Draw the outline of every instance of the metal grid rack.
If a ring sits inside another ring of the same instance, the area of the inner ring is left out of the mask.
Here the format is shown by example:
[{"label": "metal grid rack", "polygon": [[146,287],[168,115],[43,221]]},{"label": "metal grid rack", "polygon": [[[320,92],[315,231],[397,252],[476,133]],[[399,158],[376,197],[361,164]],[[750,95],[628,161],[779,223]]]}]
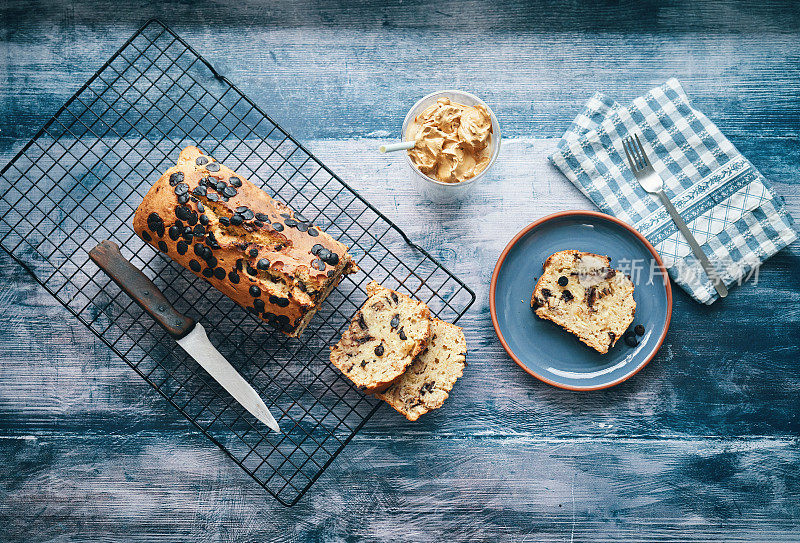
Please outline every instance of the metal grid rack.
[{"label": "metal grid rack", "polygon": [[[372,279],[425,301],[437,317],[455,323],[476,299],[474,293],[314,157],[162,22],[154,19],[144,24],[66,103],[0,173],[0,244],[76,317],[275,498],[285,505],[294,505],[378,408],[379,403],[356,390],[328,361],[328,345],[334,343],[366,296],[363,286]],[[347,245],[363,272],[345,278],[324,304],[300,339],[291,339],[277,333],[202,281],[141,241],[131,230],[132,214],[153,181],[175,161],[180,148],[194,143],[223,163],[251,179]],[[178,310],[204,323],[212,342],[264,398],[285,432],[277,436],[262,426],[177,347],[172,339],[88,259],[88,251],[103,238],[113,240],[123,248],[123,254],[152,278]]]}]

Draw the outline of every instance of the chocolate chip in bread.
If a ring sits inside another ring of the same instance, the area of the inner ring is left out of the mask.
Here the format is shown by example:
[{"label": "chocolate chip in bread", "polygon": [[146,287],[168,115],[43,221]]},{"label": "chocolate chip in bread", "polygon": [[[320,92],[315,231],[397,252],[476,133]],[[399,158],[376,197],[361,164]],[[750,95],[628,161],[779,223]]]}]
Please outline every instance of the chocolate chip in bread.
[{"label": "chocolate chip in bread", "polygon": [[430,313],[426,305],[405,295],[386,288],[372,281],[366,288],[368,297],[359,311],[354,315],[349,326],[337,344],[331,348],[330,361],[335,366],[360,388],[368,393],[381,392],[398,379],[411,364],[415,357],[428,344],[431,324]]}]

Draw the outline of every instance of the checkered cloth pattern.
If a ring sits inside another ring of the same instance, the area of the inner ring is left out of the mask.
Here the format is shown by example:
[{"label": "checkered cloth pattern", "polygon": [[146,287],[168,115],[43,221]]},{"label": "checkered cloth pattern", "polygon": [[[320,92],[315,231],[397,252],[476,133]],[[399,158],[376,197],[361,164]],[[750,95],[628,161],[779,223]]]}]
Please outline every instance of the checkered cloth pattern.
[{"label": "checkered cloth pattern", "polygon": [[797,238],[792,218],[785,209],[783,199],[774,193],[769,183],[704,114],[694,108],[677,79],[670,80],[624,107],[600,93],[594,95],[563,136],[551,160],[577,187],[601,209],[633,226],[649,240],[660,254],[672,279],[699,302],[711,305],[718,297],[712,283],[658,198],[640,187],[628,165],[621,140],[637,133],[654,168],[664,181],[664,190],[727,285],[739,284],[754,275],[761,263]]}]

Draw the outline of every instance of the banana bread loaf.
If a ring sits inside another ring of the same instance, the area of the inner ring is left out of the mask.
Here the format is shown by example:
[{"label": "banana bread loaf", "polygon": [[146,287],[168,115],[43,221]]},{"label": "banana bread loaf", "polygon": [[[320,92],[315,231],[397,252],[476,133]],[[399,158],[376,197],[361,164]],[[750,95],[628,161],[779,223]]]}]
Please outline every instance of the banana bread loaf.
[{"label": "banana bread loaf", "polygon": [[462,329],[455,325],[434,318],[431,322],[431,335],[428,345],[414,360],[412,364],[399,379],[383,392],[375,396],[385,401],[393,408],[411,421],[415,421],[423,414],[442,406],[458,378],[462,376],[466,363],[466,341]]},{"label": "banana bread loaf", "polygon": [[537,316],[551,321],[577,336],[580,341],[604,354],[619,340],[634,318],[636,306],[633,296],[634,286],[630,278],[610,267],[610,257],[572,250],[556,252],[547,259],[543,266],[543,272],[536,285],[531,300],[531,306]]},{"label": "banana bread loaf", "polygon": [[253,184],[193,146],[181,150],[177,165],[167,170],[151,188],[135,212],[133,226],[136,233],[145,241],[208,282],[240,305],[289,336],[296,337],[300,335],[320,305],[343,276],[358,269],[344,245],[338,242],[283,203],[272,198]]},{"label": "banana bread loaf", "polygon": [[368,393],[380,392],[397,380],[411,364],[414,358],[428,344],[431,323],[429,310],[425,304],[400,293],[386,288],[372,281],[365,287],[369,296],[361,309],[357,312],[338,343],[331,348],[330,361],[361,389]]}]

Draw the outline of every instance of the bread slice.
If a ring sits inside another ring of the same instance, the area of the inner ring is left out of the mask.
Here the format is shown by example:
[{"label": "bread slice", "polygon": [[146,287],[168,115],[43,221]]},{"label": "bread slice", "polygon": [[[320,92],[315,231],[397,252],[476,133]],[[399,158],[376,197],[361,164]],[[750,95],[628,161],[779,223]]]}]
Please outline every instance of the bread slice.
[{"label": "bread slice", "polygon": [[415,356],[423,350],[430,338],[430,313],[426,305],[407,296],[384,287],[372,281],[365,287],[369,296],[362,307],[355,315],[338,343],[331,348],[330,361],[361,389],[368,393],[381,392],[399,378],[411,364]]},{"label": "bread slice", "polygon": [[455,325],[433,318],[431,325],[431,338],[426,348],[417,356],[412,364],[400,378],[385,391],[376,395],[412,422],[424,414],[443,405],[457,379],[463,375],[463,370],[466,365],[466,341],[462,329]]},{"label": "bread slice", "polygon": [[537,316],[551,321],[578,337],[585,344],[604,354],[618,341],[634,319],[636,304],[633,297],[634,286],[629,277],[610,267],[610,257],[572,250],[556,252],[548,258],[543,266],[543,272],[536,285],[531,300],[531,306]]}]

